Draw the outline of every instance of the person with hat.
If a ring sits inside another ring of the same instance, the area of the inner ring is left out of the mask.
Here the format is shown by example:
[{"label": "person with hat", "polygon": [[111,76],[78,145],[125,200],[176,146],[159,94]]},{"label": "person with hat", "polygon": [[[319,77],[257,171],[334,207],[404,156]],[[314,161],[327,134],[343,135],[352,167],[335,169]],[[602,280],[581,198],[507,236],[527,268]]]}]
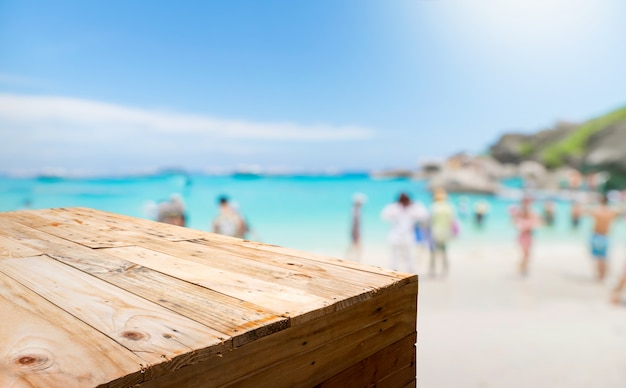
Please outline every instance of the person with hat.
[{"label": "person with hat", "polygon": [[181,194],[175,193],[171,195],[169,200],[161,203],[157,207],[157,221],[174,225],[181,226],[186,226],[185,206]]},{"label": "person with hat", "polygon": [[436,189],[433,194],[434,202],[431,207],[430,214],[430,222],[432,243],[432,248],[430,264],[430,275],[435,277],[436,269],[436,262],[438,257],[441,258],[443,275],[447,275],[449,267],[448,264],[447,245],[449,240],[459,231],[457,229],[455,209],[447,200],[447,194],[445,190],[441,189]]}]

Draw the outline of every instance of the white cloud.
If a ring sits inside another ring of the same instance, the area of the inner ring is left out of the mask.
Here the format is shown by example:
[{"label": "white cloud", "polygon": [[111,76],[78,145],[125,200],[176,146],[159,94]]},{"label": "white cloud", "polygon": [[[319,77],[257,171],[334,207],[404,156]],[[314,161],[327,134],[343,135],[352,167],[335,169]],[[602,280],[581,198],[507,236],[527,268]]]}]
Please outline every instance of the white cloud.
[{"label": "white cloud", "polygon": [[[211,138],[243,138],[251,140],[300,141],[339,141],[368,139],[374,136],[373,130],[356,126],[308,125],[289,123],[260,123],[243,120],[224,119],[207,116],[149,110],[95,101],[54,96],[35,96],[0,93],[0,132],[6,132],[9,126],[13,132],[34,131],[41,134],[55,135],[49,131],[62,135],[76,134],[78,129],[83,133],[98,133],[99,137],[118,136],[125,132],[141,132],[144,136],[155,135],[188,135],[205,136]],[[107,132],[101,133],[104,128]]]}]

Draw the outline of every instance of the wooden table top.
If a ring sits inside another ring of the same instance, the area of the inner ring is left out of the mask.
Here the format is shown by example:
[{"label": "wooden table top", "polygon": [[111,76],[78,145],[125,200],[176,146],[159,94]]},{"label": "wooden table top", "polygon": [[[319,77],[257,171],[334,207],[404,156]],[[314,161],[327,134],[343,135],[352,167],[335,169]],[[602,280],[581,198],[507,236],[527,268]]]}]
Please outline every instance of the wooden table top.
[{"label": "wooden table top", "polygon": [[417,280],[415,276],[284,248],[86,208],[63,208],[0,213],[0,386],[94,386],[107,383],[111,386],[126,386],[164,375],[183,366],[197,363],[257,339],[372,298],[382,290],[399,287]]}]

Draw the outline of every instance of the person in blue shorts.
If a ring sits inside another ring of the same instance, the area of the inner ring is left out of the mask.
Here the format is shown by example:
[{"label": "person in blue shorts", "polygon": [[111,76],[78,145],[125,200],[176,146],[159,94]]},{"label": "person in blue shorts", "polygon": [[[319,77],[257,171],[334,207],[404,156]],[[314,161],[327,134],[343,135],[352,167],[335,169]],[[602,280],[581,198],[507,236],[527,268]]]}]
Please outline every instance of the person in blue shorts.
[{"label": "person in blue shorts", "polygon": [[608,237],[611,224],[617,218],[618,214],[615,210],[611,209],[608,205],[608,198],[604,195],[600,198],[600,204],[590,212],[594,222],[593,234],[591,238],[591,252],[595,260],[597,269],[597,277],[599,281],[604,280],[607,270],[607,261],[609,244]]},{"label": "person in blue shorts", "polygon": [[608,246],[608,236],[594,233],[591,238],[591,250],[593,257],[599,260],[606,260],[607,256]]}]

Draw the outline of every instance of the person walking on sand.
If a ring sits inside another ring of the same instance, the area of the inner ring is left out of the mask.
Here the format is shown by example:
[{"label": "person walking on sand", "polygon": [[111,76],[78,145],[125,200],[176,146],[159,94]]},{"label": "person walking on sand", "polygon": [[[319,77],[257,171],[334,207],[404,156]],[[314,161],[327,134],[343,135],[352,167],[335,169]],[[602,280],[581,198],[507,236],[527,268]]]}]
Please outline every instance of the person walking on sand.
[{"label": "person walking on sand", "polygon": [[398,200],[384,207],[381,213],[381,218],[391,224],[388,239],[392,251],[391,262],[393,270],[400,270],[400,265],[408,269],[409,273],[417,273],[416,266],[412,253],[416,245],[415,226],[417,222],[423,222],[428,219],[428,213],[425,207],[420,203],[413,203],[407,193],[404,192],[399,195]]},{"label": "person walking on sand", "polygon": [[520,262],[519,269],[521,275],[527,275],[533,238],[533,233],[536,228],[542,224],[541,218],[531,210],[531,200],[529,197],[525,197],[522,201],[521,206],[517,209],[513,209],[512,212],[513,221],[515,226],[518,231],[518,243],[522,253],[522,257]]},{"label": "person walking on sand", "polygon": [[592,237],[591,238],[591,252],[596,264],[596,270],[597,278],[600,282],[605,278],[607,271],[607,265],[609,241],[608,236],[612,222],[618,217],[618,212],[612,209],[608,205],[608,199],[606,195],[602,195],[600,199],[600,204],[589,212],[588,213],[593,219],[594,224]]},{"label": "person walking on sand", "polygon": [[432,248],[430,264],[430,275],[434,277],[436,270],[436,261],[439,256],[442,262],[442,275],[447,275],[449,267],[448,266],[447,243],[455,235],[455,229],[456,215],[453,206],[447,200],[447,194],[445,190],[441,189],[434,190],[434,202],[431,207],[430,214],[430,224],[432,243]]},{"label": "person walking on sand", "polygon": [[353,196],[353,203],[351,223],[351,242],[346,257],[349,260],[360,261],[362,253],[361,232],[361,211],[362,205],[366,203],[367,197],[361,193],[355,193]]}]

